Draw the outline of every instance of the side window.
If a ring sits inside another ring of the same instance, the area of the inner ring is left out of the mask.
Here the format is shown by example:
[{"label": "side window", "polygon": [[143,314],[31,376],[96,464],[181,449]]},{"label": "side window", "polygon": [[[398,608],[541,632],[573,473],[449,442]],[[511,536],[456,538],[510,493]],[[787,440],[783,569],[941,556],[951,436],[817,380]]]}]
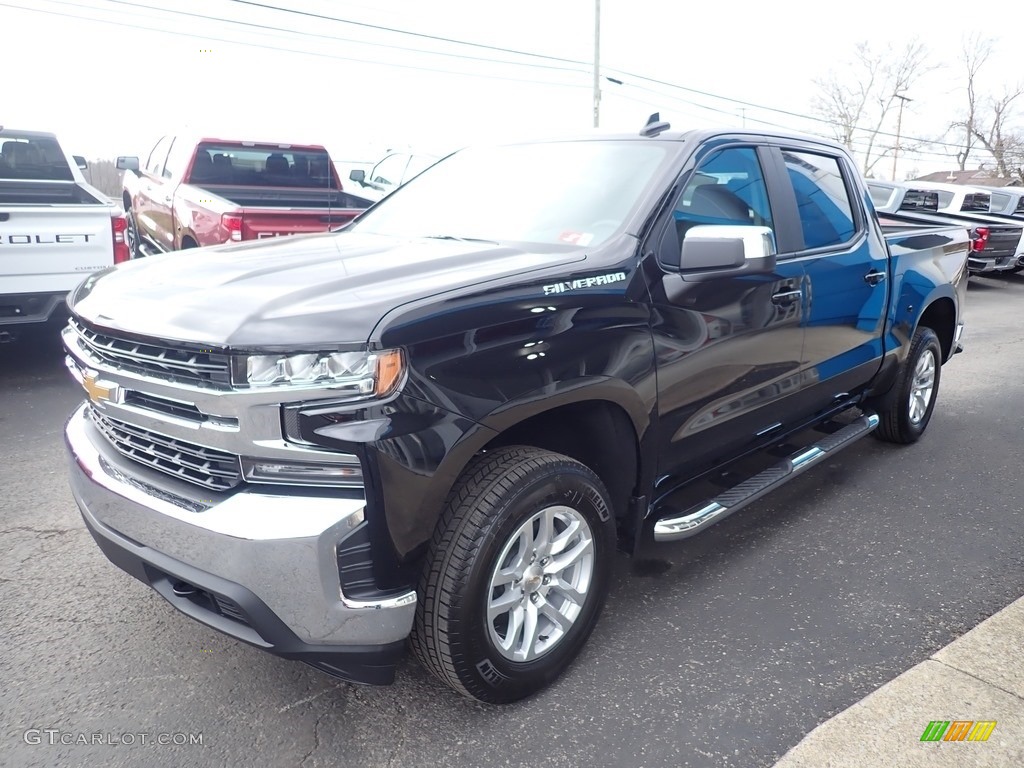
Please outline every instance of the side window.
[{"label": "side window", "polygon": [[854,237],[857,229],[849,196],[838,160],[834,157],[794,151],[784,150],[783,157],[795,195],[806,250],[840,245],[849,241]]},{"label": "side window", "polygon": [[145,170],[151,174],[159,175],[171,141],[170,137],[163,137],[157,143],[151,152],[147,160]]},{"label": "side window", "polygon": [[174,175],[183,171],[185,166],[190,158],[192,147],[187,141],[179,141],[176,137],[173,141],[162,171],[164,178],[170,178]]},{"label": "side window", "polygon": [[387,157],[378,163],[371,173],[371,182],[376,183],[382,183],[390,185],[398,185],[401,181],[403,172],[409,158],[406,155],[396,154]]},{"label": "side window", "polygon": [[702,163],[687,184],[677,201],[673,214],[680,243],[687,230],[696,225],[754,225],[772,227],[772,217],[763,173],[754,148],[723,148]]}]

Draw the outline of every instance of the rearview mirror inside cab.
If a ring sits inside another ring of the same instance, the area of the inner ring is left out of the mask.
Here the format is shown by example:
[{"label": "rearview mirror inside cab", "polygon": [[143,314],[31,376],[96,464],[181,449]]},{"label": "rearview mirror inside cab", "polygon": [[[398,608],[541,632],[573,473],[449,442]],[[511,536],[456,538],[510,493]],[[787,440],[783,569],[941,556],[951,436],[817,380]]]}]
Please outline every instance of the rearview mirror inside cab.
[{"label": "rearview mirror inside cab", "polygon": [[692,227],[685,233],[681,247],[680,268],[682,272],[702,271],[774,271],[776,251],[772,230],[768,227],[740,225],[702,225]]}]

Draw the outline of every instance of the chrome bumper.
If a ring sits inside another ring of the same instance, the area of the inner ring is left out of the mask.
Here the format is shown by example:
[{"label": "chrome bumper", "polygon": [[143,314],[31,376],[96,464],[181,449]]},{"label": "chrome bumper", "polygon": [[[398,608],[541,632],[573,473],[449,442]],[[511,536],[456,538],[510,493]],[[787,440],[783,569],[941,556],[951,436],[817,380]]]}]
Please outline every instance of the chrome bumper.
[{"label": "chrome bumper", "polygon": [[[161,593],[173,605],[194,618],[235,637],[284,656],[302,658],[305,649],[321,653],[334,646],[340,653],[351,645],[364,652],[368,647],[399,643],[410,633],[417,595],[411,590],[381,601],[363,602],[348,599],[341,592],[336,546],[363,521],[364,501],[356,499],[280,495],[244,490],[204,509],[147,484],[130,462],[114,452],[87,417],[85,403],[70,417],[64,433],[71,456],[71,486],[85,521],[108,558]],[[202,612],[193,599],[176,594],[182,582],[213,593],[230,592],[246,614],[246,604],[254,606],[245,622],[226,619],[215,611]]]}]

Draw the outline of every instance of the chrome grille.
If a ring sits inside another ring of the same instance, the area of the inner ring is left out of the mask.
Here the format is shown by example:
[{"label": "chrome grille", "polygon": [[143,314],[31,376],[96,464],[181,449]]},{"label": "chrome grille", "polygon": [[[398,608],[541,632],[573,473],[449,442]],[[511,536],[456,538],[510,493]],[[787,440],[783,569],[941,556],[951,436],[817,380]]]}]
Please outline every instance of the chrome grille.
[{"label": "chrome grille", "polygon": [[101,414],[91,407],[88,412],[93,422],[102,434],[120,454],[150,468],[211,490],[225,491],[237,485],[242,481],[239,458],[233,454],[197,445],[174,438],[159,435]]},{"label": "chrome grille", "polygon": [[228,355],[163,345],[156,343],[134,341],[91,329],[76,319],[72,319],[69,324],[77,334],[83,346],[95,361],[129,371],[172,382],[180,382],[220,389],[230,389],[230,359]]}]

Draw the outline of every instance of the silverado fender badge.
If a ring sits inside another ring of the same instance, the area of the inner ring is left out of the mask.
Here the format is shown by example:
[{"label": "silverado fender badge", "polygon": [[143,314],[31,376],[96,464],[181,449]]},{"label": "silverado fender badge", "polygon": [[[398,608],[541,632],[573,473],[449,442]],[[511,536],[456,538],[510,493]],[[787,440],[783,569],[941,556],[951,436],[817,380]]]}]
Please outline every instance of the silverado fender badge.
[{"label": "silverado fender badge", "polygon": [[544,296],[557,294],[577,289],[611,284],[626,280],[626,274],[622,272],[618,272],[557,283],[543,286]]}]

